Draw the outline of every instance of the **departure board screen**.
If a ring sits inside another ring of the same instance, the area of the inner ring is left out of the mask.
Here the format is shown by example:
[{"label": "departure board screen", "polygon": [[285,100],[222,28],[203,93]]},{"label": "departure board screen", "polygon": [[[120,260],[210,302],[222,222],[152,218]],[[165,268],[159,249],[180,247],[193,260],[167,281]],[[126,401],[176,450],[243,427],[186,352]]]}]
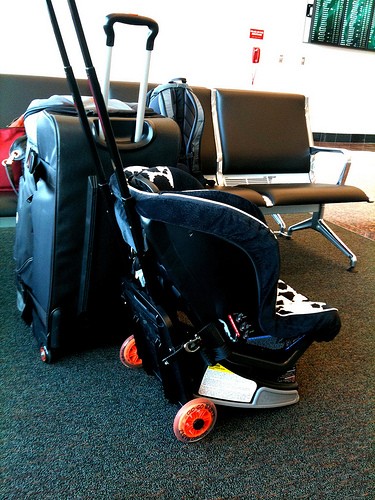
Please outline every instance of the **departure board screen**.
[{"label": "departure board screen", "polygon": [[309,39],[310,43],[327,44],[337,46],[369,50],[375,50],[375,0],[315,0],[311,14],[311,21]]}]

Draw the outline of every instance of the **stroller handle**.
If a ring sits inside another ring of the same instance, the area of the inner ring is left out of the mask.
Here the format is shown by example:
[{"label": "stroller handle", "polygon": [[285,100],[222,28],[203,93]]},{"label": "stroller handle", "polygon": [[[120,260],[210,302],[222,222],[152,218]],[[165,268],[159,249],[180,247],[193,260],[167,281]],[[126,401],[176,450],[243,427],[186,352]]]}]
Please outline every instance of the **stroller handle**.
[{"label": "stroller handle", "polygon": [[114,13],[106,16],[106,22],[103,27],[107,37],[106,45],[112,47],[114,46],[114,41],[115,37],[114,30],[114,24],[118,22],[125,24],[132,25],[148,26],[150,30],[146,43],[146,50],[152,51],[154,46],[154,41],[158,33],[159,29],[158,24],[152,19],[147,17],[141,16],[134,14],[128,14]]}]

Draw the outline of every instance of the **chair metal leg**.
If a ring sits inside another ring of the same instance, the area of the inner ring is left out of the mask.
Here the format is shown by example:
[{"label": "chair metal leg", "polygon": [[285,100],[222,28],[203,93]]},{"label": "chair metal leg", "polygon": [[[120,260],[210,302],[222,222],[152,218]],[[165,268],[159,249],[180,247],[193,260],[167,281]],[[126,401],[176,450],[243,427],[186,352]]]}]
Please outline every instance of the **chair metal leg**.
[{"label": "chair metal leg", "polygon": [[275,213],[270,215],[272,215],[272,217],[279,226],[280,230],[279,228],[279,231],[275,233],[282,236],[288,237],[286,224],[285,223],[282,217],[278,214]]},{"label": "chair metal leg", "polygon": [[292,236],[292,232],[295,231],[310,228],[312,228],[313,221],[313,217],[307,219],[293,225],[288,228],[287,234],[290,239]]},{"label": "chair metal leg", "polygon": [[324,236],[334,245],[346,256],[350,259],[350,265],[347,271],[353,271],[356,265],[357,261],[357,257],[349,248],[339,237],[325,222],[323,218],[324,207],[322,206],[318,212],[314,212],[311,218],[305,220],[300,222],[293,225],[288,228],[287,235],[291,238],[293,231],[309,228],[316,230]]}]

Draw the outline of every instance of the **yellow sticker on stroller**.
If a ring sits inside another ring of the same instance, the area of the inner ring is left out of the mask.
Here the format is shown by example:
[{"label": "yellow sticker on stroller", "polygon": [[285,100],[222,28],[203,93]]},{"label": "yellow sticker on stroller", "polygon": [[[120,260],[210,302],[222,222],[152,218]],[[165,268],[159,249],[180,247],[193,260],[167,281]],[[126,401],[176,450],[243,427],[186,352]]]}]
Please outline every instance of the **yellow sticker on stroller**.
[{"label": "yellow sticker on stroller", "polygon": [[215,364],[217,365],[210,366],[209,365],[208,370],[219,371],[223,372],[232,373],[234,373],[230,371],[230,370],[219,364]]},{"label": "yellow sticker on stroller", "polygon": [[225,401],[229,401],[243,403],[250,403],[258,385],[253,380],[247,379],[238,375],[218,363],[217,365],[207,367],[198,392],[200,396],[204,396]]}]

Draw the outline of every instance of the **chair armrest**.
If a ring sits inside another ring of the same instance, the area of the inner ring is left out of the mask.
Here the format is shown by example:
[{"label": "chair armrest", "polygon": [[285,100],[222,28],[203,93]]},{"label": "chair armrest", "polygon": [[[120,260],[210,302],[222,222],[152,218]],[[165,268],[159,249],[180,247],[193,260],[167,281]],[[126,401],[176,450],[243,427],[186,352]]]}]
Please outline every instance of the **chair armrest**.
[{"label": "chair armrest", "polygon": [[344,154],[344,165],[342,170],[337,181],[337,185],[341,185],[345,184],[351,166],[352,160],[350,151],[344,148],[326,147],[310,146],[310,154],[313,156],[318,153],[322,152],[329,153]]}]

